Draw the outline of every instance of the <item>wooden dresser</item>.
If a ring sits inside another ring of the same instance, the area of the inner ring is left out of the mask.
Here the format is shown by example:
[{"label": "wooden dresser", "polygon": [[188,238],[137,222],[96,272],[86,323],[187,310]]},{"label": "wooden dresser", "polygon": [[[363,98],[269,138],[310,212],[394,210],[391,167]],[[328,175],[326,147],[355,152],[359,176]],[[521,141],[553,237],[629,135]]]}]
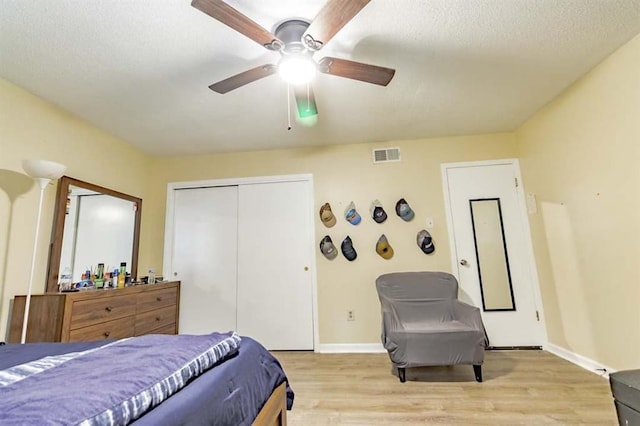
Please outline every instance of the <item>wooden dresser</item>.
[{"label": "wooden dresser", "polygon": [[[180,290],[180,281],[149,285],[141,285],[119,289],[92,290],[69,293],[50,293],[31,296],[30,311],[27,329],[26,342],[66,342],[124,338],[146,334],[178,334]],[[15,296],[10,326],[9,343],[20,343],[26,296]]]}]

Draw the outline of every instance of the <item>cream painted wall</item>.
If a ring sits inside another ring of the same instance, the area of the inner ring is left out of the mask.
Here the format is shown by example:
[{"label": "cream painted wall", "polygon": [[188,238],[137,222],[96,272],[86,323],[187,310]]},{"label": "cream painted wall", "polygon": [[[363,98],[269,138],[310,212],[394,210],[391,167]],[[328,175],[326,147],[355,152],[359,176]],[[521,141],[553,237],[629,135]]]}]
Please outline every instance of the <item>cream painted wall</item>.
[{"label": "cream painted wall", "polygon": [[[67,175],[146,199],[150,162],[149,157],[123,141],[100,130],[12,84],[0,78],[0,340],[5,340],[10,301],[17,294],[25,294],[27,290],[39,195],[39,190],[24,173],[20,162],[27,158],[40,158],[67,164]],[[44,292],[55,192],[55,182],[46,188],[38,247],[37,263],[34,279],[34,293]],[[141,243],[139,264],[141,269],[146,267],[148,262],[144,254],[149,253],[146,220],[152,214],[143,201],[143,213]],[[25,188],[22,194],[15,194],[21,186]]]},{"label": "cream painted wall", "polygon": [[616,369],[640,368],[640,34],[630,41],[533,117],[516,132],[519,153],[526,191],[536,194],[540,212],[530,217],[531,228],[547,322],[549,339],[551,343]]},{"label": "cream painted wall", "polygon": [[[312,173],[314,177],[315,212],[327,200],[339,218],[337,225],[330,229],[322,225],[316,212],[315,236],[317,244],[327,233],[337,245],[349,234],[353,240],[359,256],[352,264],[341,256],[330,262],[316,249],[320,344],[350,343],[378,343],[380,331],[379,303],[374,285],[375,278],[382,273],[411,270],[437,270],[450,271],[450,258],[440,172],[440,163],[515,157],[515,144],[513,134],[490,135],[369,144],[344,145],[310,149],[299,149],[155,159],[153,169],[153,187],[146,206],[158,211],[152,218],[153,238],[151,260],[156,265],[161,265],[167,183],[171,182],[220,178]],[[431,232],[437,249],[432,255],[424,255],[416,245],[416,233],[426,225],[426,217],[434,217],[435,227]],[[372,164],[372,148],[401,147],[402,161],[397,163]],[[395,203],[401,197],[405,197],[417,214],[412,222],[404,222],[395,215]],[[375,244],[381,233],[385,233],[395,251],[393,259],[384,260],[375,253]],[[381,201],[389,217],[385,223],[377,224],[369,217],[369,205],[374,198]],[[364,220],[357,227],[343,220],[343,210],[352,199]],[[347,310],[355,310],[356,321],[346,322]]]}]

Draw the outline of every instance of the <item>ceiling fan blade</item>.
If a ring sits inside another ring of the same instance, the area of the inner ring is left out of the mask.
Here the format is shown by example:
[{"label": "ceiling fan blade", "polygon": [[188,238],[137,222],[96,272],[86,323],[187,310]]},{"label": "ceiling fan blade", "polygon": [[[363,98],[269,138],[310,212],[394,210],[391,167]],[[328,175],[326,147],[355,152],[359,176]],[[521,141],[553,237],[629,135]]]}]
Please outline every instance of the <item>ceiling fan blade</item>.
[{"label": "ceiling fan blade", "polygon": [[314,93],[312,87],[309,85],[298,85],[294,87],[294,94],[296,101],[297,106],[298,114],[300,118],[304,118],[319,114],[318,113]]},{"label": "ceiling fan blade", "polygon": [[253,68],[213,84],[209,86],[210,89],[218,93],[223,94],[273,74],[277,71],[276,65],[268,64]]},{"label": "ceiling fan blade", "polygon": [[238,11],[221,0],[193,0],[191,4],[192,6],[242,34],[259,44],[270,50],[280,50],[283,46],[283,42],[274,35],[243,14]]},{"label": "ceiling fan blade", "polygon": [[395,70],[388,68],[342,59],[331,57],[323,57],[318,63],[319,65],[318,70],[323,73],[362,81],[383,86],[387,86],[395,74]]},{"label": "ceiling fan blade", "polygon": [[367,5],[370,0],[329,0],[314,19],[304,33],[302,38],[305,45],[312,50],[320,50],[324,44],[328,43],[338,31]]}]

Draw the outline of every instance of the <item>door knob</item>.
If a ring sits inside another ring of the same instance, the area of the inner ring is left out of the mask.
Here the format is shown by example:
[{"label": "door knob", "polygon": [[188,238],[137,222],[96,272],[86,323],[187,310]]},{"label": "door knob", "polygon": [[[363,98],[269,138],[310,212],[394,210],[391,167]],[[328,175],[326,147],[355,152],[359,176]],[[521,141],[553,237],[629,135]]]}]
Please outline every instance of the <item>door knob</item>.
[{"label": "door knob", "polygon": [[179,274],[176,272],[174,272],[173,275],[176,276]]},{"label": "door knob", "polygon": [[308,271],[309,269],[308,265],[307,267],[306,265],[304,268],[304,271]]},{"label": "door knob", "polygon": [[468,261],[465,259],[461,259],[459,263],[461,264],[459,265],[466,266],[468,265]]}]

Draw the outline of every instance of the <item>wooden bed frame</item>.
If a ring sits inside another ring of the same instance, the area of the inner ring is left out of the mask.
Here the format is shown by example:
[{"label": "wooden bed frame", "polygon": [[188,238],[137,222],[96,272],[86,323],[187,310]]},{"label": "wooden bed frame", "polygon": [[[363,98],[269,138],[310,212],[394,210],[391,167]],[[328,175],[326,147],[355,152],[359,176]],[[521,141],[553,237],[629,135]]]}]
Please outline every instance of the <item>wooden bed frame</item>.
[{"label": "wooden bed frame", "polygon": [[287,426],[286,405],[286,382],[284,382],[276,388],[258,414],[252,424],[256,426]]}]

